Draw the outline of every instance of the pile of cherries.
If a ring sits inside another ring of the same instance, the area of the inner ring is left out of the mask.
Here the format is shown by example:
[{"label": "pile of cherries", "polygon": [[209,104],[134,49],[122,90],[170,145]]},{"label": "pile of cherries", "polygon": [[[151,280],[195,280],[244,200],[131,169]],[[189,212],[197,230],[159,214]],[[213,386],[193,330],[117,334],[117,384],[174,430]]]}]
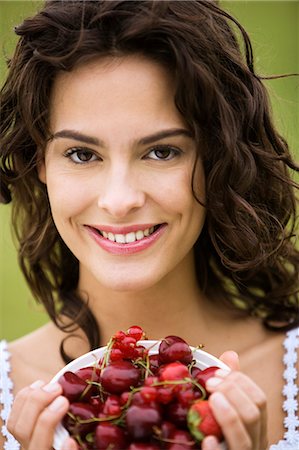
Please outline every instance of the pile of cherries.
[{"label": "pile of cherries", "polygon": [[92,366],[80,368],[77,372],[66,371],[59,380],[64,394],[70,400],[70,407],[63,420],[63,425],[77,442],[81,450],[157,450],[161,449],[172,450],[183,450],[200,449],[203,438],[208,435],[213,435],[222,440],[221,430],[213,416],[207,400],[209,395],[205,388],[205,384],[208,378],[213,376],[218,367],[211,367],[201,370],[195,366],[192,350],[182,338],[175,336],[168,336],[161,340],[157,354],[149,354],[150,350],[137,342],[146,338],[144,331],[138,326],[132,326],[125,332],[119,331],[110,339],[103,357]]}]

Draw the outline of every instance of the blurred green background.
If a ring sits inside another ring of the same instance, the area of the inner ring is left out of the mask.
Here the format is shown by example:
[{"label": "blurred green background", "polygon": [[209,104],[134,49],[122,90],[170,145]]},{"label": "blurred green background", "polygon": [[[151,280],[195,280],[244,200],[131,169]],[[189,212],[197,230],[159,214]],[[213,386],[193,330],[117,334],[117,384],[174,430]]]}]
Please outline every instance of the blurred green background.
[{"label": "blurred green background", "polygon": [[[223,0],[220,4],[235,16],[250,34],[252,41],[255,55],[256,67],[259,73],[265,75],[299,72],[299,1],[261,1],[247,0],[227,1]],[[11,237],[9,221],[10,213],[10,206],[0,204],[0,339],[13,340],[31,331],[40,325],[46,322],[47,318],[41,307],[36,305],[25,283],[18,267],[16,251]],[[275,119],[280,131],[288,140],[292,149],[299,157],[299,77],[290,77],[266,82],[270,91]],[[0,80],[2,85],[6,73],[5,58],[11,54],[16,41],[13,30],[15,25],[19,24],[24,18],[34,13],[40,6],[40,2],[31,0],[11,1],[0,0]]]}]

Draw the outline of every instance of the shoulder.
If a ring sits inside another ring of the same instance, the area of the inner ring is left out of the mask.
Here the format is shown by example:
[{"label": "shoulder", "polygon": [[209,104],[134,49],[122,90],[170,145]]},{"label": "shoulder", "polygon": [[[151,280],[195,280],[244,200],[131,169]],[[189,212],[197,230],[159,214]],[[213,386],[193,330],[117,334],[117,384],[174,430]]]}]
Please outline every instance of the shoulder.
[{"label": "shoulder", "polygon": [[14,395],[22,388],[29,385],[38,379],[49,381],[52,377],[64,364],[60,356],[59,349],[62,338],[62,333],[52,324],[50,323],[29,334],[9,343],[7,347],[8,354],[10,354],[11,376],[14,387],[13,389]]}]

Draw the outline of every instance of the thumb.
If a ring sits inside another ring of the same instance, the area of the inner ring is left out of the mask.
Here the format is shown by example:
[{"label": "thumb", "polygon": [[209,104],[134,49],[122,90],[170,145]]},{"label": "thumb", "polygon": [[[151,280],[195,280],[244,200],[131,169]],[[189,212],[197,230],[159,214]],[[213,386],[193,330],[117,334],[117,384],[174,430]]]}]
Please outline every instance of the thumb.
[{"label": "thumb", "polygon": [[226,351],[218,358],[227,365],[233,370],[240,370],[240,366],[239,357],[237,353],[233,351]]}]

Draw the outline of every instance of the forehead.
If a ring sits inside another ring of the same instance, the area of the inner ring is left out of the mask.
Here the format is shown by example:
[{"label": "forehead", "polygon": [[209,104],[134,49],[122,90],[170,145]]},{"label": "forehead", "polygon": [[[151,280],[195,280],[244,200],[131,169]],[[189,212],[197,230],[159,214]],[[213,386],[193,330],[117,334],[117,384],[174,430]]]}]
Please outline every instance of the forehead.
[{"label": "forehead", "polygon": [[63,128],[93,133],[100,132],[114,133],[115,129],[135,133],[151,133],[157,128],[180,126],[184,125],[184,121],[177,109],[174,102],[175,86],[173,77],[162,65],[138,55],[122,57],[109,57],[93,60],[86,64],[82,64],[70,72],[61,72],[55,80],[50,101],[50,125],[52,133]]}]

